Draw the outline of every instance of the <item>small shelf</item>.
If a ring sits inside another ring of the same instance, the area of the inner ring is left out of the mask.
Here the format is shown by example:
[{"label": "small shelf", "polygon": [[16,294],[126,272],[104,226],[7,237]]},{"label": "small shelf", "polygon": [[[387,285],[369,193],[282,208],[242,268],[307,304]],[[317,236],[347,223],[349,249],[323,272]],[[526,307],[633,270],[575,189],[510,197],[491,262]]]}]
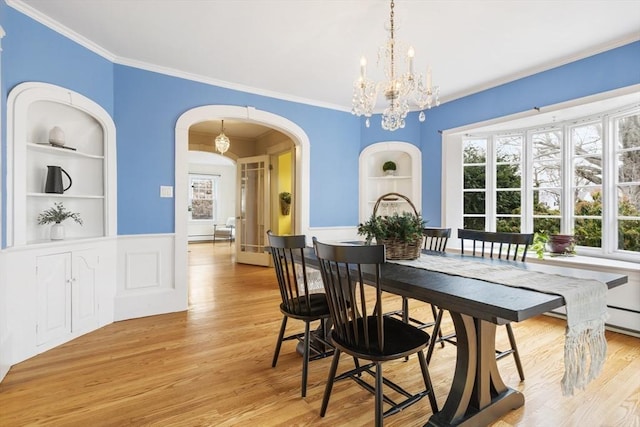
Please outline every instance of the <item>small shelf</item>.
[{"label": "small shelf", "polygon": [[399,180],[412,179],[412,177],[410,176],[392,176],[383,175],[381,176],[371,176],[370,179],[377,180]]},{"label": "small shelf", "polygon": [[104,196],[96,195],[73,195],[54,193],[27,193],[27,197],[44,198],[50,198],[83,199],[104,199]]},{"label": "small shelf", "polygon": [[[381,205],[386,204],[397,204],[408,203],[407,201],[403,199],[393,200],[387,200],[383,199],[380,203]],[[367,202],[370,204],[375,205],[376,202],[377,204],[377,200]]]},{"label": "small shelf", "polygon": [[41,144],[37,144],[29,142],[27,144],[27,148],[35,151],[39,151],[44,153],[70,157],[87,158],[92,159],[103,160],[105,156],[101,156],[83,153],[76,150],[71,150],[63,148],[59,148],[49,145]]}]

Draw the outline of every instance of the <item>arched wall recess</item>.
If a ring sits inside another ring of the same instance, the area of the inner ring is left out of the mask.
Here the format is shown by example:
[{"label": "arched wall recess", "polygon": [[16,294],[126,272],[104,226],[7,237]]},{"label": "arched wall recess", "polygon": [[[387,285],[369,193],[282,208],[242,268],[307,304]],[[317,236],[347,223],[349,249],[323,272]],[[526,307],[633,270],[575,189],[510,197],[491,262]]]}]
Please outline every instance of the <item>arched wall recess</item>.
[{"label": "arched wall recess", "polygon": [[[65,205],[70,209],[75,205],[85,211],[83,227],[70,237],[85,238],[115,236],[117,228],[116,171],[116,136],[115,125],[110,115],[98,104],[83,95],[59,86],[38,82],[26,82],[16,86],[8,95],[7,132],[7,171],[7,246],[19,246],[32,243],[37,243],[46,238],[37,232],[35,222],[39,209],[54,202],[38,196],[44,196],[39,174],[43,174],[41,163],[46,160],[66,162],[64,154],[68,155],[69,161],[78,164],[77,176],[95,175],[94,180],[85,177],[83,185],[76,185],[72,193],[74,199],[64,199]],[[71,151],[48,146],[47,134],[50,127],[57,124],[67,128],[67,138],[75,144],[86,144]],[[90,134],[73,140],[73,132],[85,132]]]},{"label": "arched wall recess", "polygon": [[[421,184],[422,180],[421,165],[421,151],[414,145],[406,142],[396,141],[387,141],[373,144],[365,148],[361,153],[359,159],[359,173],[360,177],[359,188],[359,212],[360,222],[366,221],[371,215],[378,198],[384,194],[392,192],[399,193],[409,198],[419,212],[421,209]],[[381,203],[377,214],[391,213],[395,210],[413,212],[413,208],[400,197],[398,200]],[[387,175],[383,169],[384,162],[393,161],[396,165],[395,173]]]}]

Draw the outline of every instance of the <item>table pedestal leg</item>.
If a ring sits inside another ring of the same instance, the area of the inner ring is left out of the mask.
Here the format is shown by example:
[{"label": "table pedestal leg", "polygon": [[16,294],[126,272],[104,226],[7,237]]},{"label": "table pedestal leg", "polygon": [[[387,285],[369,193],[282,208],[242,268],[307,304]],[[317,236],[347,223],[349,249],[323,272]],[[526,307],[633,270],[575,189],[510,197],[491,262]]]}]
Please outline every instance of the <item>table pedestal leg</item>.
[{"label": "table pedestal leg", "polygon": [[498,370],[495,355],[495,339],[496,325],[492,323],[455,312],[451,312],[456,332],[457,346],[457,354],[455,371],[452,386],[446,402],[442,410],[430,418],[426,426],[476,426],[487,425],[497,420],[503,415],[524,404],[524,397],[521,393],[506,386],[503,381]]}]

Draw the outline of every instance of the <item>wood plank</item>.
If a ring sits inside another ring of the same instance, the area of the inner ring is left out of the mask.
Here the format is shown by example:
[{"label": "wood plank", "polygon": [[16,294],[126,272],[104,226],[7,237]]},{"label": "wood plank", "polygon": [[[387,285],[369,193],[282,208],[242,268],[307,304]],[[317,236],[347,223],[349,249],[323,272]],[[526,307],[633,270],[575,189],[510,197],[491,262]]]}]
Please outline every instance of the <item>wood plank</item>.
[{"label": "wood plank", "polygon": [[[118,322],[86,335],[14,366],[0,385],[0,426],[46,425],[59,426],[77,425],[118,426],[126,425],[217,426],[365,426],[373,423],[373,397],[352,382],[345,381],[335,384],[325,419],[318,415],[331,359],[314,360],[310,365],[307,399],[299,398],[301,362],[292,341],[283,344],[277,367],[271,368],[271,360],[281,319],[277,286],[272,269],[233,263],[235,250],[227,245],[213,245],[209,242],[190,245],[189,311]],[[508,385],[524,393],[526,405],[506,415],[494,427],[548,425],[572,427],[578,425],[637,427],[640,421],[640,339],[607,331],[609,351],[604,373],[573,397],[562,397],[560,386],[563,370],[564,320],[539,315],[522,323],[513,323],[527,379],[520,384],[512,357],[498,362],[503,378]],[[456,354],[454,345],[435,349],[430,369],[439,404],[443,404],[450,386]],[[428,400],[424,400],[385,420],[387,426],[423,426],[431,414]],[[385,364],[385,372],[409,388],[420,388],[419,367],[414,357],[407,362],[399,361]],[[413,300],[410,305],[412,317],[431,319],[428,304]],[[385,309],[400,308],[402,298],[385,293]],[[498,348],[508,341],[499,327]],[[303,324],[290,321],[291,331],[302,330]],[[344,357],[339,368],[348,369],[353,362]],[[452,330],[450,319],[446,314],[443,332]]]}]

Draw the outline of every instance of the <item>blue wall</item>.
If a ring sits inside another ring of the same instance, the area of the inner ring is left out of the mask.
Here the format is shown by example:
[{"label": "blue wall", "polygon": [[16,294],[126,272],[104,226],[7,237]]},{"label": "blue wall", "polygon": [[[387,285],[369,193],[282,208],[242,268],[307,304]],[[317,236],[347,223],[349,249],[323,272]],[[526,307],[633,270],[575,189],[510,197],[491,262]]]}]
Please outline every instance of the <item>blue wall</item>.
[{"label": "blue wall", "polygon": [[174,146],[176,120],[186,111],[201,105],[221,105],[250,106],[285,117],[302,128],[309,138],[311,147],[311,179],[310,222],[311,226],[352,225],[357,222],[358,204],[358,177],[359,121],[349,113],[309,106],[217,87],[124,66],[115,65],[115,120],[118,136],[118,234],[165,233],[173,231],[174,221],[173,199],[160,199],[159,185],[174,185]]},{"label": "blue wall", "polygon": [[[440,223],[441,174],[441,138],[440,131],[602,92],[640,83],[640,41],[447,103],[428,111],[426,123],[418,123],[417,114],[409,114],[406,128],[393,132],[382,131],[378,117],[372,117],[370,128],[366,128],[363,120],[346,113],[222,88],[120,65],[115,65],[0,2],[0,22],[7,34],[2,43],[2,109],[6,113],[6,95],[11,88],[24,81],[39,81],[53,83],[81,93],[101,105],[113,116],[117,130],[118,206],[118,234],[173,233],[174,200],[159,198],[159,186],[174,184],[174,142],[176,121],[186,110],[203,105],[227,105],[250,106],[282,116],[295,123],[307,133],[311,144],[310,197],[310,226],[356,226],[358,219],[358,156],[362,149],[375,142],[393,140],[409,142],[421,148],[423,155],[423,214],[433,226]],[[6,175],[6,132],[2,137],[2,171]],[[6,190],[2,188],[3,209],[6,209]],[[6,129],[6,114],[3,114],[3,129]],[[4,237],[7,224],[2,223]]]}]

